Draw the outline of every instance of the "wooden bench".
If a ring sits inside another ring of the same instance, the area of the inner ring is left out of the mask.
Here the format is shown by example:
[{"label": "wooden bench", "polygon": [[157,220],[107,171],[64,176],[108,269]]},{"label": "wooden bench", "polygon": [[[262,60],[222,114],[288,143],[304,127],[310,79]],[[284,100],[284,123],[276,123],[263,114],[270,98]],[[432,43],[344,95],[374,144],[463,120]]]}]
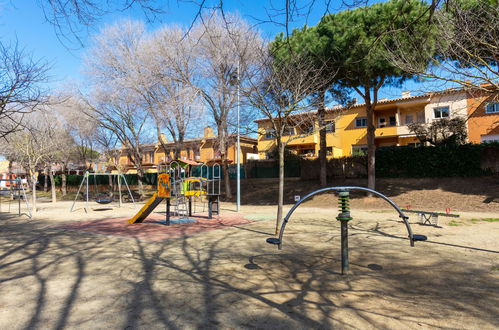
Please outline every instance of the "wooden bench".
[{"label": "wooden bench", "polygon": [[456,214],[444,213],[427,211],[402,209],[403,212],[415,213],[418,215],[420,223],[424,225],[426,224],[431,225],[438,226],[438,217],[440,216],[453,217],[457,218],[461,216]]}]

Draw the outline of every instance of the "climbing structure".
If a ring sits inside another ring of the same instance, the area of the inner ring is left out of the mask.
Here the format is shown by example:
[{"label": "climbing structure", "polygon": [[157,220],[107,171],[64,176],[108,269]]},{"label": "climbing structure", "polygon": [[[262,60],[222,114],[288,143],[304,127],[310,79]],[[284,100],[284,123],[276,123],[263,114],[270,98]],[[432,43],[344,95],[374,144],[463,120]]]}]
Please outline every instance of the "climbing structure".
[{"label": "climbing structure", "polygon": [[[206,199],[208,206],[208,217],[211,219],[213,214],[219,214],[220,180],[220,166],[217,164],[210,166],[193,162],[177,161],[173,161],[164,168],[159,170],[163,173],[158,174],[158,189],[135,216],[128,220],[129,223],[142,223],[152,211],[164,200],[166,201],[166,218],[164,223],[168,226],[171,222],[171,209],[173,206],[173,214],[186,222],[194,212],[194,198],[202,199]],[[196,176],[192,176],[193,172]]]}]

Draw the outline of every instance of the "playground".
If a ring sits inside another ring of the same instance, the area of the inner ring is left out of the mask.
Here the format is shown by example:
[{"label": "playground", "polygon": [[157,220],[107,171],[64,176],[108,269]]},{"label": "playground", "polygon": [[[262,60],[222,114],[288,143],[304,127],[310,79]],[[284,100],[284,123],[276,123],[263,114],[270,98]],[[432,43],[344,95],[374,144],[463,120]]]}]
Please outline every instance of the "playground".
[{"label": "playground", "polygon": [[[341,237],[337,194],[326,192],[300,205],[289,219],[280,250],[265,240],[275,235],[275,205],[243,205],[239,213],[232,202],[220,202],[219,213],[210,217],[206,208],[190,216],[186,213],[172,218],[194,218],[193,222],[166,223],[165,202],[155,209],[140,224],[128,222],[145,207],[146,201],[121,207],[93,204],[87,213],[81,208],[69,213],[72,201],[39,203],[37,215],[31,218],[13,212],[0,214],[0,328],[127,328],[257,328],[280,329],[309,328],[431,328],[435,327],[493,329],[499,327],[499,245],[497,241],[499,230],[497,202],[493,202],[481,211],[461,210],[458,205],[450,205],[459,218],[440,216],[438,226],[420,224],[417,214],[408,214],[410,226],[415,234],[427,236],[427,240],[410,245],[407,229],[396,210],[386,202],[353,196],[348,224],[349,272],[342,276]],[[284,209],[287,213],[293,205],[289,203]],[[404,209],[409,203],[399,202]]]}]

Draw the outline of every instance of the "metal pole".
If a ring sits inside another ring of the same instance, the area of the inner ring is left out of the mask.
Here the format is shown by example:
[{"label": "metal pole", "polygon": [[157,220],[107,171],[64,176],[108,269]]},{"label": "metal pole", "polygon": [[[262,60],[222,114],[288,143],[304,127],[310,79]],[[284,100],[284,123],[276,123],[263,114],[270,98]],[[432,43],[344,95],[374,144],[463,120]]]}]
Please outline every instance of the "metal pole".
[{"label": "metal pole", "polygon": [[18,208],[18,215],[21,216],[21,201],[20,188],[19,181],[13,181],[15,182],[14,186],[16,190],[17,189]]},{"label": "metal pole", "polygon": [[167,198],[166,201],[166,214],[165,225],[170,225],[170,198]]},{"label": "metal pole", "polygon": [[85,176],[84,176],[78,190],[75,198],[71,207],[70,212],[72,212],[75,204],[76,202],[82,187],[85,182]]},{"label": "metal pole", "polygon": [[[117,181],[119,193],[119,206],[121,209],[122,205],[122,199],[121,182],[121,175],[119,172],[117,176]],[[111,177],[112,179],[112,176]]]},{"label": "metal pole", "polygon": [[191,217],[192,215],[192,196],[189,196],[188,199],[188,209],[189,207],[188,216]]},{"label": "metal pole", "polygon": [[236,206],[236,211],[239,212],[240,208],[240,150],[240,95],[240,66],[238,61],[237,72],[237,144],[236,149],[237,156],[236,154],[237,166],[236,168],[237,172],[237,190],[236,199],[237,197]]},{"label": "metal pole", "polygon": [[[86,184],[86,198],[85,207],[85,211],[87,214],[88,204],[89,188],[89,187],[89,171],[85,172]],[[95,177],[94,175],[94,179],[95,181]]]},{"label": "metal pole", "polygon": [[338,195],[339,195],[339,199],[340,211],[336,219],[341,222],[341,271],[342,275],[347,275],[349,270],[348,249],[348,223],[352,218],[350,217],[349,202],[349,191],[340,191]]}]

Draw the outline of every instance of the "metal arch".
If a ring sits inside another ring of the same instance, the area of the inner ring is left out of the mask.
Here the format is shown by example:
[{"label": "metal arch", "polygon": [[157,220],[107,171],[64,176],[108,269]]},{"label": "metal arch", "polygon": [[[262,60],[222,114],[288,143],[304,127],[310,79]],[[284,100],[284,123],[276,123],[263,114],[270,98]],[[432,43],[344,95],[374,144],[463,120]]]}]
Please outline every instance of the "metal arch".
[{"label": "metal arch", "polygon": [[408,221],[408,218],[397,205],[390,199],[384,195],[374,190],[364,187],[348,186],[342,187],[329,187],[320,189],[310,193],[305,196],[296,203],[294,205],[289,211],[283,221],[278,238],[279,242],[277,247],[281,250],[282,240],[286,224],[293,213],[303,202],[307,200],[313,196],[323,192],[330,191],[339,191],[337,192],[345,191],[358,190],[368,192],[376,195],[380,197],[386,201],[399,213],[399,217],[404,221],[408,234],[411,246],[414,246],[414,243],[412,230]]}]

